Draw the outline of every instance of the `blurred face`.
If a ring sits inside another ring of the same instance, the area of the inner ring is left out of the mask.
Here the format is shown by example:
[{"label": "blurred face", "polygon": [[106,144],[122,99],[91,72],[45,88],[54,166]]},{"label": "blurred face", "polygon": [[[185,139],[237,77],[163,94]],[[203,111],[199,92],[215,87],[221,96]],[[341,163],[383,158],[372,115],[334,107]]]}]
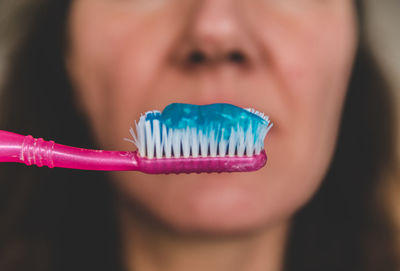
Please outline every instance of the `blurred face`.
[{"label": "blurred face", "polygon": [[128,131],[140,114],[153,109],[161,110],[170,103],[177,102],[196,104],[229,103],[243,107],[252,107],[269,115],[275,124],[265,141],[268,163],[264,168],[254,173],[170,175],[151,176],[135,172],[112,172],[113,183],[128,204],[139,203],[151,214],[178,231],[207,233],[247,231],[275,225],[289,220],[295,211],[307,202],[319,186],[327,170],[333,153],[348,80],[357,42],[354,3],[350,0],[80,0],[73,0],[68,24],[69,42],[66,61],[70,77],[76,89],[77,101],[89,119],[98,143],[102,148],[112,150],[133,150],[134,146],[122,139],[130,136]]}]

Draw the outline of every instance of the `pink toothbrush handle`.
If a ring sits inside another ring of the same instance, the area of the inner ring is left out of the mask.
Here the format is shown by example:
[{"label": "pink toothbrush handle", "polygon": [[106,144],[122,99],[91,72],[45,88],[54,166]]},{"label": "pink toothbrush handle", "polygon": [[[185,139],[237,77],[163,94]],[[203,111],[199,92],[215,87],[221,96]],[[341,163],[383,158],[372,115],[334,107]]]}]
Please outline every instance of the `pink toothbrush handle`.
[{"label": "pink toothbrush handle", "polygon": [[54,143],[54,141],[44,141],[42,138],[36,139],[31,136],[25,136],[5,131],[0,131],[0,162],[13,162],[24,163],[27,165],[48,166],[50,169],[55,167],[88,170],[115,171],[139,171],[150,174],[188,173],[217,172],[245,172],[258,170],[266,164],[267,157],[263,150],[259,155],[236,157],[225,157],[171,158],[151,159],[140,157],[137,152],[115,151],[92,150],[67,146]]},{"label": "pink toothbrush handle", "polygon": [[15,162],[24,163],[27,165],[47,166],[50,168],[56,167],[77,169],[110,171],[119,170],[137,170],[138,166],[133,152],[112,151],[92,150],[72,147],[54,143],[54,141],[44,141],[42,138],[36,139],[31,136],[25,136],[5,131],[0,131],[0,162]]}]

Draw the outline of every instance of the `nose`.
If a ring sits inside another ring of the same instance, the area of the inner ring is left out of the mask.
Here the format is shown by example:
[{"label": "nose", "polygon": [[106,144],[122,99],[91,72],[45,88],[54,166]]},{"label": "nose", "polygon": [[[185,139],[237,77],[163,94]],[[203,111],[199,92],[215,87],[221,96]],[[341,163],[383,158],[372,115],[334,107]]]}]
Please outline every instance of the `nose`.
[{"label": "nose", "polygon": [[255,53],[246,31],[246,27],[236,0],[198,0],[191,16],[184,31],[183,40],[178,53],[178,58],[181,63],[192,66],[203,66],[210,65],[214,66],[229,65],[236,65],[243,66],[250,63]]}]

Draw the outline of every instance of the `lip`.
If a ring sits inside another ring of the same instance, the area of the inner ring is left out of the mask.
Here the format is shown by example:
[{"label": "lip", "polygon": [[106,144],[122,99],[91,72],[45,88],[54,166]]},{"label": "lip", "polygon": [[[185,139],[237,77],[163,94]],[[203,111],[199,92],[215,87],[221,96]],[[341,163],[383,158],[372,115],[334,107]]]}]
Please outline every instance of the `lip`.
[{"label": "lip", "polygon": [[170,104],[175,103],[183,103],[197,105],[206,105],[222,103],[225,104],[230,104],[239,107],[243,109],[253,109],[264,114],[266,116],[270,118],[270,115],[256,106],[254,106],[254,103],[243,103],[243,101],[237,101],[237,102],[226,99],[209,99],[211,100],[201,101],[202,102],[194,101],[175,101],[167,103],[163,108],[157,109],[162,112],[164,108]]}]

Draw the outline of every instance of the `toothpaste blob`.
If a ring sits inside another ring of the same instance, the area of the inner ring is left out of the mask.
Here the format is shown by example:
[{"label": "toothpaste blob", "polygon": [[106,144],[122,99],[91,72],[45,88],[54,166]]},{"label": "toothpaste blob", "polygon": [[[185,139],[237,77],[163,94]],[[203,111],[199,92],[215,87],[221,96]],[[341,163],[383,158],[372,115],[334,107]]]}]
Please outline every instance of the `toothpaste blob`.
[{"label": "toothpaste blob", "polygon": [[139,123],[136,124],[137,136],[131,128],[132,140],[127,140],[134,143],[137,147],[141,156],[149,158],[176,157],[200,157],[247,156],[259,155],[264,148],[264,138],[272,126],[272,124],[267,116],[253,109],[245,109],[229,104],[223,103],[204,105],[198,105],[174,103],[167,106],[162,112],[158,111],[150,111],[140,118]]},{"label": "toothpaste blob", "polygon": [[208,134],[213,130],[215,131],[215,135],[217,138],[223,135],[222,139],[227,139],[230,137],[232,129],[235,131],[241,128],[246,131],[251,128],[253,135],[260,133],[259,128],[266,127],[269,125],[269,119],[261,117],[261,114],[255,114],[250,111],[230,104],[220,103],[205,105],[197,105],[178,103],[174,103],[169,105],[162,111],[160,120],[169,128],[176,129],[196,128],[204,134]]}]

